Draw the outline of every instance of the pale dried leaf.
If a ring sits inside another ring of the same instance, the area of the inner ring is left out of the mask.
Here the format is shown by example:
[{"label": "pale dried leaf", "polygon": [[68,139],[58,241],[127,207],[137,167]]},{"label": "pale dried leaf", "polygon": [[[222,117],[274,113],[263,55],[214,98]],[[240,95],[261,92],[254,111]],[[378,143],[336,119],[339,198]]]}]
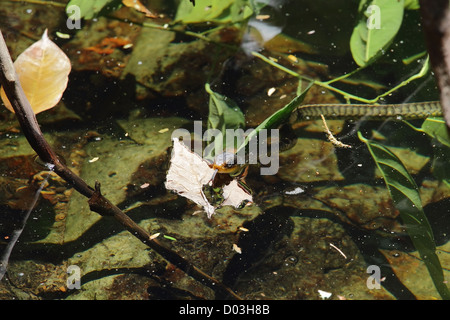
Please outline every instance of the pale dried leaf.
[{"label": "pale dried leaf", "polygon": [[237,181],[233,180],[227,185],[223,187],[223,196],[225,200],[222,204],[223,205],[228,205],[232,206],[236,208],[240,207],[243,202],[244,201],[248,201],[249,205],[253,200],[251,195],[246,192],[240,187],[239,186]]},{"label": "pale dried leaf", "polygon": [[196,203],[204,208],[209,217],[213,214],[215,209],[207,200],[202,190],[203,186],[208,183],[213,175],[214,170],[210,168],[206,162],[198,155],[192,152],[176,138],[173,141],[173,147],[169,170],[166,177],[165,185],[168,190],[172,190]]},{"label": "pale dried leaf", "polygon": [[[15,69],[26,96],[35,114],[54,107],[60,100],[67,86],[68,80],[68,76],[71,70],[71,64],[69,59],[59,47],[49,39],[46,30],[41,39],[33,44],[20,54],[14,63]],[[1,93],[1,97],[5,105],[10,111],[14,111],[2,88]]]},{"label": "pale dried leaf", "polygon": [[[203,186],[210,183],[213,176],[214,170],[208,166],[208,163],[195,153],[191,152],[182,142],[175,138],[173,141],[173,147],[169,170],[166,177],[165,185],[168,190],[172,190],[176,192],[180,195],[189,199],[202,207],[210,218],[215,212],[216,208],[210,204],[203,191]],[[251,202],[253,198],[238,186],[237,180],[233,180],[223,188],[223,194],[224,202],[220,205],[229,205],[238,208],[244,201]]]}]

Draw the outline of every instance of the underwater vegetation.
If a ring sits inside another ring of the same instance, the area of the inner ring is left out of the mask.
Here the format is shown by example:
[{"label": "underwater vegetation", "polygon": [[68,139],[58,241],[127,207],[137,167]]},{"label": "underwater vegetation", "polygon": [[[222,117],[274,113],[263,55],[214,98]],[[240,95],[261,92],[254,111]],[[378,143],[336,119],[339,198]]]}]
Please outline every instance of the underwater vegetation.
[{"label": "underwater vegetation", "polygon": [[[450,143],[445,103],[439,100],[439,83],[435,78],[436,61],[422,35],[420,3],[413,0],[390,1],[386,0],[337,1],[324,10],[318,1],[206,0],[188,1],[117,0],[23,1],[6,0],[1,12],[1,97],[5,107],[1,114],[0,134],[2,194],[0,198],[1,273],[0,298],[11,299],[249,299],[449,299],[448,276],[450,172],[447,168]],[[66,274],[75,265],[79,278]]]}]

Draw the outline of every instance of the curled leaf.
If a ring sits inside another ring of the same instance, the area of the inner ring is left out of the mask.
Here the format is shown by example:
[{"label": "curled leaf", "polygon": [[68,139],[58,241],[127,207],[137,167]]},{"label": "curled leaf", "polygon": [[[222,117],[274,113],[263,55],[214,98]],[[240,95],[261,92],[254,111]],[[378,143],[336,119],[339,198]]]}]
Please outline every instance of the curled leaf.
[{"label": "curled leaf", "polygon": [[[29,101],[35,114],[54,107],[60,100],[67,86],[68,80],[68,76],[71,70],[71,64],[69,59],[61,49],[53,42],[48,37],[46,29],[41,39],[33,44],[20,54],[14,63],[15,69],[25,94]],[[1,93],[1,97],[5,105],[10,111],[14,111],[2,87]]]},{"label": "curled leaf", "polygon": [[[172,190],[176,192],[180,195],[191,200],[197,204],[203,207],[209,218],[215,213],[216,207],[211,204],[203,191],[203,186],[210,183],[214,173],[213,169],[209,167],[208,163],[195,153],[192,152],[181,142],[174,137],[173,144],[172,157],[170,163],[170,167],[167,174],[165,185],[168,190]],[[230,205],[238,208],[243,203],[248,202],[252,202],[252,197],[240,188],[234,179],[227,185],[223,187],[223,201],[220,205]]]}]

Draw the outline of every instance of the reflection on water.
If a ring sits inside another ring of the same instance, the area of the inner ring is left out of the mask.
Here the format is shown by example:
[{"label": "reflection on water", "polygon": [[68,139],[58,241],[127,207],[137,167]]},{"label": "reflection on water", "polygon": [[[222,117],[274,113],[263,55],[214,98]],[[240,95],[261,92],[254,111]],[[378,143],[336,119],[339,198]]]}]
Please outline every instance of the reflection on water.
[{"label": "reflection on water", "polygon": [[[290,146],[279,154],[279,171],[274,175],[260,175],[260,165],[250,165],[245,181],[252,191],[253,205],[238,209],[228,206],[219,208],[210,219],[201,207],[164,187],[172,149],[171,133],[180,127],[194,133],[194,121],[201,121],[206,128],[211,117],[205,83],[235,102],[243,112],[247,128],[254,127],[295,98],[299,79],[251,55],[254,50],[302,76],[326,81],[356,70],[348,43],[357,15],[357,2],[335,1],[325,7],[316,1],[272,2],[248,22],[212,29],[201,23],[171,30],[170,23],[176,9],[158,1],[143,1],[149,9],[164,15],[151,21],[140,12],[127,7],[93,20],[84,20],[80,30],[66,29],[64,7],[6,1],[0,10],[0,26],[14,58],[40,36],[44,28],[69,57],[73,67],[66,92],[58,106],[37,116],[45,137],[70,168],[92,186],[99,180],[103,194],[166,247],[172,249],[200,269],[232,289],[243,299],[323,299],[324,293],[331,293],[330,299],[427,299],[440,297],[419,254],[413,246],[380,172],[366,146],[357,136],[358,132],[387,146],[403,163],[418,185],[425,213],[430,223],[445,279],[449,277],[448,237],[450,230],[447,221],[450,195],[447,166],[448,146],[418,131],[423,119],[406,123],[395,119],[373,120],[327,120],[327,125],[335,137],[352,148],[338,148],[327,139],[321,120],[290,120],[291,130],[282,134]],[[40,167],[13,114],[4,108],[0,113],[0,241],[4,266],[8,261],[8,269],[0,284],[0,299],[229,299],[190,277],[157,254],[111,218],[90,211],[87,199],[72,189],[57,175]],[[376,63],[344,81],[333,83],[337,89],[362,97],[375,97],[418,72],[422,61],[406,65],[399,62],[424,48],[418,25],[418,12],[408,11],[392,48]],[[423,101],[435,100],[437,96],[433,77],[429,75],[400,88],[381,102]],[[340,93],[314,85],[305,97],[305,104],[346,102]],[[77,266],[81,272],[80,289],[68,286],[68,266]],[[17,242],[12,244],[26,218],[26,225]],[[154,27],[142,27],[142,22],[151,23]],[[69,38],[56,36],[56,32],[67,34]],[[197,35],[211,36],[210,42]]]}]

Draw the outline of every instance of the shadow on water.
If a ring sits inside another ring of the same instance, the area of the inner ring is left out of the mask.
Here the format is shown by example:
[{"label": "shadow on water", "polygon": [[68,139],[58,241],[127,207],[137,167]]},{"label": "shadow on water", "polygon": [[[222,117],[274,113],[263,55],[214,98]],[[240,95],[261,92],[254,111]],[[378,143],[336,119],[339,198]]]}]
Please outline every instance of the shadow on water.
[{"label": "shadow on water", "polygon": [[[234,255],[227,267],[223,275],[223,283],[230,287],[234,287],[242,275],[249,272],[253,268],[257,267],[266,257],[272,253],[273,246],[285,236],[289,236],[293,229],[293,223],[290,218],[290,214],[293,209],[284,207],[282,212],[275,210],[270,210],[260,215],[255,219],[244,224],[244,227],[251,231],[242,234],[237,244],[246,255]],[[216,297],[222,299],[226,297]]]},{"label": "shadow on water", "polygon": [[[63,244],[51,243],[29,243],[44,238],[50,230],[51,224],[44,221],[53,222],[54,214],[53,210],[47,210],[45,216],[35,211],[30,217],[30,223],[25,226],[24,233],[16,245],[11,255],[11,259],[18,260],[31,260],[38,256],[39,260],[57,264],[79,252],[86,250],[99,243],[105,239],[124,231],[123,227],[111,217],[102,217],[96,222],[77,239]],[[163,205],[143,205],[127,213],[138,224],[141,220],[150,219],[153,217],[161,217],[167,219],[179,219],[186,201],[181,197],[176,201],[167,202]],[[128,203],[122,203],[117,206],[123,210],[130,204]],[[163,190],[155,190],[153,192],[160,195]],[[41,221],[39,228],[33,221]],[[8,232],[14,229],[14,225],[10,225]],[[41,257],[45,257],[44,261]]]},{"label": "shadow on water", "polygon": [[[391,250],[396,249],[403,252],[410,252],[415,250],[409,238],[404,235],[394,236],[384,236],[378,232],[370,230],[365,230],[342,222],[339,218],[328,212],[313,210],[300,210],[290,207],[276,207],[271,209],[243,226],[251,231],[243,233],[237,244],[246,254],[233,256],[223,276],[223,282],[233,288],[241,281],[248,281],[248,277],[253,269],[257,268],[269,255],[273,254],[273,246],[285,236],[289,237],[293,229],[293,222],[289,217],[294,216],[308,217],[317,219],[325,218],[341,225],[356,245],[368,266],[373,265],[379,266],[381,274],[385,279],[381,285],[396,298],[402,300],[416,300],[415,295],[399,280],[389,262],[379,249]],[[450,213],[450,199],[446,199],[425,207],[424,209],[429,218],[434,232],[437,245],[446,243],[450,237],[450,231],[448,226],[439,222]]]}]

